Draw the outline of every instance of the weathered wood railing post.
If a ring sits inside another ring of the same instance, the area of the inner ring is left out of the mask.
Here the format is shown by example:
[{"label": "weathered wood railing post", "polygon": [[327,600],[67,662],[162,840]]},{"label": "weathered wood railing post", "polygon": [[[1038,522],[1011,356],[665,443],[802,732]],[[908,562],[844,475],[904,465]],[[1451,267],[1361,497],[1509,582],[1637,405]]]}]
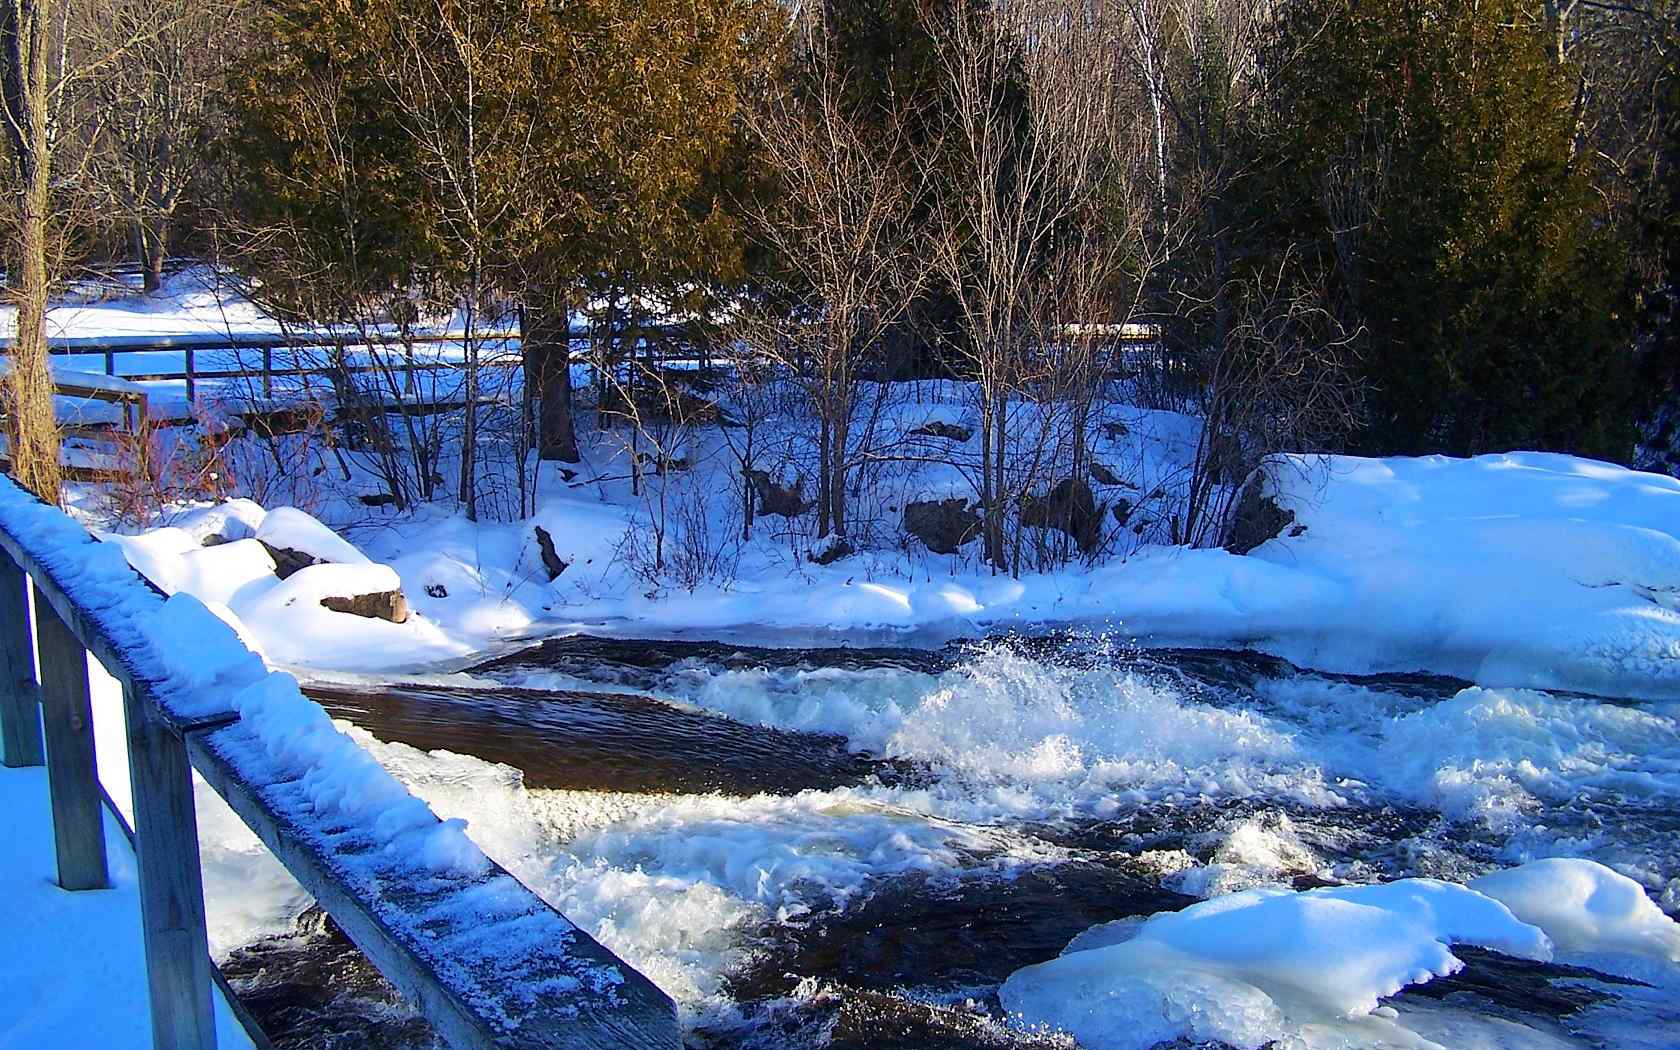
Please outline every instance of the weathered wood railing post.
[{"label": "weathered wood railing post", "polygon": [[211,973],[191,768],[184,744],[129,687],[124,692],[142,918],[154,1047],[175,1050],[214,1050],[216,1044],[211,992]]},{"label": "weathered wood railing post", "polygon": [[109,885],[101,798],[96,769],[86,650],[43,594],[37,590],[34,603],[42,711],[59,885],[66,890],[103,889]]},{"label": "weathered wood railing post", "polygon": [[27,576],[7,551],[0,550],[0,758],[7,767],[41,766],[45,760],[41,732],[39,691],[35,675]]}]

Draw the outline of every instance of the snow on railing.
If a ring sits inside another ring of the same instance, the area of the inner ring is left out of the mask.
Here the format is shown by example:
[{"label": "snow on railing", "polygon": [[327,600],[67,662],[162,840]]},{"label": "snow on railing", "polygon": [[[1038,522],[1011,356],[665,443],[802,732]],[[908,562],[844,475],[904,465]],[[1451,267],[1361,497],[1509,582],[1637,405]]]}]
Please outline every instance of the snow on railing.
[{"label": "snow on railing", "polygon": [[453,1046],[507,1050],[542,1047],[676,1048],[681,1042],[671,999],[484,855],[456,821],[441,821],[299,691],[291,676],[269,670],[210,609],[184,593],[166,598],[129,567],[117,545],[101,543],[71,519],[0,476],[0,737],[5,765],[48,765],[60,885],[69,890],[101,888],[108,880],[85,658],[91,653],[124,688],[143,924],[155,1047],[212,1050],[211,981],[191,777],[196,768],[372,961]]}]

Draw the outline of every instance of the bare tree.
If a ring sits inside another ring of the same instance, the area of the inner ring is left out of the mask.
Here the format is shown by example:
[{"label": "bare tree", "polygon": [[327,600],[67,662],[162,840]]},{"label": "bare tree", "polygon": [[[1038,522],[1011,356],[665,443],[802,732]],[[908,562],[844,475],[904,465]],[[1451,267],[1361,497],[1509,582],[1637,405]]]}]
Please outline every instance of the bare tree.
[{"label": "bare tree", "polygon": [[220,122],[227,67],[241,51],[240,39],[251,17],[242,0],[108,0],[95,11],[82,12],[90,37],[128,43],[90,76],[86,100],[91,151],[90,182],[104,222],[125,225],[148,292],[160,287],[164,263],[171,250],[173,225],[182,206],[204,203],[211,174],[207,159]]},{"label": "bare tree", "polygon": [[945,128],[925,165],[940,174],[927,249],[959,305],[965,339],[958,347],[975,379],[982,443],[979,486],[986,556],[996,573],[1020,571],[1006,538],[1009,507],[1018,503],[1037,471],[1011,475],[1012,398],[1054,374],[1067,377],[1058,349],[1078,356],[1073,373],[1089,388],[1099,375],[1086,355],[1093,343],[1061,338],[1067,324],[1100,319],[1079,314],[1098,308],[1095,290],[1116,291],[1121,259],[1138,257],[1134,178],[1120,163],[1121,112],[1116,106],[1119,65],[1110,10],[1078,0],[1031,0],[977,10],[930,8],[925,16],[943,80]]},{"label": "bare tree", "polygon": [[783,366],[804,389],[817,422],[816,510],[818,535],[846,536],[848,526],[847,499],[851,471],[860,461],[863,444],[855,432],[866,359],[892,324],[904,315],[926,275],[915,238],[913,218],[924,193],[910,146],[904,108],[869,121],[847,108],[846,75],[837,65],[818,14],[807,14],[804,27],[804,76],[775,86],[749,120],[767,165],[780,176],[782,193],[777,211],[759,216],[760,235],[786,272],[775,291],[776,304],[752,314],[739,332],[755,354]]}]

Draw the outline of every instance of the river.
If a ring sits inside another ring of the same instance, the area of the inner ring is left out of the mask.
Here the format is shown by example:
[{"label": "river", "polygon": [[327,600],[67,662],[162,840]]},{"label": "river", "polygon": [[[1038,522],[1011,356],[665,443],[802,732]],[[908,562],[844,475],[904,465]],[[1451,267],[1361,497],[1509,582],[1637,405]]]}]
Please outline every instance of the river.
[{"label": "river", "polygon": [[[673,995],[692,1048],[941,1048],[1071,1046],[1063,1037],[1015,1031],[1001,1015],[996,988],[1014,969],[1049,958],[1086,927],[1264,883],[1310,886],[1420,875],[1462,881],[1496,867],[1554,854],[1594,857],[1638,877],[1671,915],[1680,903],[1680,705],[1498,690],[1430,677],[1351,678],[1314,674],[1253,654],[1131,650],[1097,635],[1058,635],[916,649],[765,649],[718,643],[556,638],[452,676],[309,690],[442,816],[461,816],[488,853]],[[1450,1047],[1680,1046],[1680,1012],[1666,992],[1584,971],[1464,950],[1465,972],[1403,993],[1390,1002],[1408,1028]],[[232,950],[223,967],[278,1047],[430,1047],[432,1035],[318,912],[308,911],[287,932]]]}]

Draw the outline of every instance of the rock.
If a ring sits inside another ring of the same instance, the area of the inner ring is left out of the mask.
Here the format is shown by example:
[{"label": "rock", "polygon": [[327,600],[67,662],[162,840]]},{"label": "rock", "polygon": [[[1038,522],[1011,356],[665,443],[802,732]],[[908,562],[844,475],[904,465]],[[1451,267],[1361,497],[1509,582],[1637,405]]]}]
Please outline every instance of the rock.
[{"label": "rock", "polygon": [[315,557],[307,552],[292,548],[275,546],[259,540],[275,563],[275,575],[283,581],[299,570],[318,564],[327,564],[326,560]]},{"label": "rock", "polygon": [[433,598],[440,599],[448,597],[448,592],[445,586],[439,583],[433,583],[425,585],[425,591],[428,596]]},{"label": "rock", "polygon": [[959,497],[940,501],[920,501],[906,504],[903,514],[903,528],[931,551],[943,554],[955,553],[961,545],[978,536],[981,530],[981,518],[966,500]]},{"label": "rock", "polygon": [[1225,548],[1233,554],[1244,555],[1281,534],[1296,521],[1294,512],[1282,509],[1271,497],[1265,494],[1265,478],[1263,472],[1256,471],[1249,479],[1241,492],[1230,522]]},{"label": "rock", "polygon": [[1089,472],[1092,478],[1100,484],[1110,486],[1127,486],[1125,482],[1110,468],[1101,462],[1093,461],[1089,465]]},{"label": "rock", "polygon": [[1095,500],[1089,485],[1082,479],[1068,478],[1059,482],[1044,496],[1027,496],[1022,505],[1021,522],[1023,526],[1060,530],[1071,537],[1082,554],[1089,554],[1100,544],[1102,536],[1102,512]]},{"label": "rock", "polygon": [[844,538],[830,534],[819,540],[810,553],[808,558],[812,563],[825,566],[855,553],[854,547]]},{"label": "rock", "polygon": [[200,546],[206,548],[219,546],[230,542],[228,538],[220,533],[212,532],[207,534],[200,539]]},{"label": "rock", "polygon": [[779,515],[790,518],[805,513],[809,508],[802,495],[802,481],[797,477],[791,486],[781,485],[766,472],[758,470],[749,470],[746,475],[757,497],[758,505],[756,513],[760,515]]},{"label": "rock", "polygon": [[542,563],[550,581],[557,579],[569,568],[569,563],[559,556],[550,533],[543,526],[535,526],[535,534]]},{"label": "rock", "polygon": [[332,611],[400,624],[407,621],[409,613],[405,595],[399,590],[342,597],[329,596],[321,599],[321,605]]},{"label": "rock", "polygon": [[908,436],[924,436],[938,438],[960,443],[967,442],[972,436],[973,431],[969,428],[939,420],[934,420],[907,432]]},{"label": "rock", "polygon": [[255,538],[261,542],[275,561],[277,576],[284,580],[300,569],[319,564],[369,564],[369,558],[332,530],[303,511],[290,507],[282,507],[269,512],[256,529]]}]

